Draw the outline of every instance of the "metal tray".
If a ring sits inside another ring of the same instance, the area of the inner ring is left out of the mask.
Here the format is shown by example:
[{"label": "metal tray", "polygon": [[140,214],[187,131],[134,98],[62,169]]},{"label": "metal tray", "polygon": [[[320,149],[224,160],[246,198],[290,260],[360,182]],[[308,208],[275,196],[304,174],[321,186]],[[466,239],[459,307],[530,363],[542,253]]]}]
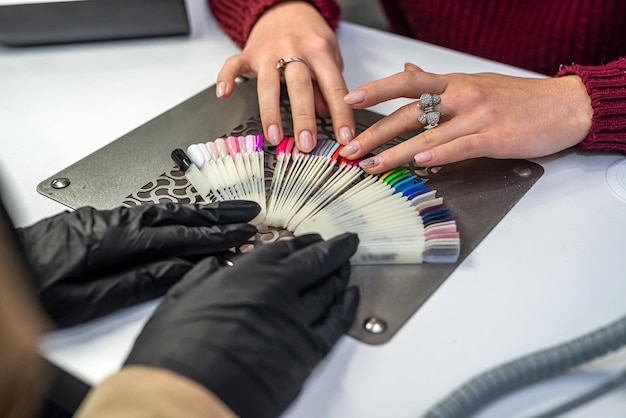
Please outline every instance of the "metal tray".
[{"label": "metal tray", "polygon": [[[72,208],[88,205],[101,209],[155,202],[202,202],[202,197],[196,193],[169,157],[174,148],[185,149],[188,145],[230,135],[256,134],[262,132],[254,80],[241,80],[233,96],[225,100],[218,100],[212,86],[41,182],[37,187],[40,193]],[[429,169],[411,168],[437,190],[451,209],[461,235],[461,254],[455,264],[431,264],[384,266],[353,266],[351,281],[361,289],[361,302],[355,323],[348,334],[368,344],[381,344],[388,341],[436,290],[465,258],[543,174],[543,167],[525,160],[496,160],[481,158]],[[383,116],[366,110],[359,110],[355,114],[359,133]],[[319,137],[333,139],[332,126],[330,120],[318,118]],[[282,108],[285,132],[289,133],[291,125],[288,100],[283,88]],[[407,133],[391,142],[389,146],[415,135],[417,131]],[[272,155],[273,148],[266,144],[267,155]]]}]

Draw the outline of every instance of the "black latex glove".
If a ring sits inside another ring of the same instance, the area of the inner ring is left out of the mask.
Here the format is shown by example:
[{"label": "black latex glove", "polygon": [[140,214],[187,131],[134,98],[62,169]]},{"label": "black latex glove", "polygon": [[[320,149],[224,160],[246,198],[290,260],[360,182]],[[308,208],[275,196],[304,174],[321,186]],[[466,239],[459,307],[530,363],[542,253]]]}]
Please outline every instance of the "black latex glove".
[{"label": "black latex glove", "polygon": [[357,287],[347,287],[350,269],[349,260],[356,250],[359,240],[355,234],[346,234],[325,242],[318,235],[308,235],[263,246],[237,259],[233,267],[220,267],[211,259],[203,260],[172,288],[140,334],[125,365],[145,365],[168,369],[204,385],[241,417],[267,418],[279,416],[296,397],[309,373],[349,328],[354,319],[359,296]]},{"label": "black latex glove", "polygon": [[34,271],[34,285],[44,309],[59,326],[74,325],[162,295],[188,271],[193,267],[194,263],[182,257],[212,254],[246,242],[256,231],[255,227],[245,223],[255,217],[260,210],[259,204],[247,201],[232,201],[201,205],[158,204],[102,210],[86,207],[63,213],[17,231],[23,242]]}]

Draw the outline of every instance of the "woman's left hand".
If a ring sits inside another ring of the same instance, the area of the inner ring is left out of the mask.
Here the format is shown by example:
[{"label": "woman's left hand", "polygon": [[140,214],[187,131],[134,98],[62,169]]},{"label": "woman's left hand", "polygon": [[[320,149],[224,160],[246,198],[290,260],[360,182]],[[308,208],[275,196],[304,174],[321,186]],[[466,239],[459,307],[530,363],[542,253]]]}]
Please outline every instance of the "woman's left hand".
[{"label": "woman's left hand", "polygon": [[[234,90],[236,76],[256,77],[260,116],[265,137],[274,145],[278,145],[285,134],[281,115],[280,102],[281,78],[285,83],[290,101],[293,126],[292,132],[299,150],[305,152],[313,151],[317,143],[317,125],[316,114],[322,117],[331,117],[336,138],[343,144],[354,138],[355,124],[352,109],[343,99],[348,90],[342,75],[343,62],[335,33],[314,6],[304,1],[290,1],[275,4],[261,16],[253,28],[242,52],[229,58],[224,64],[218,76],[216,92],[219,98],[229,97]],[[296,56],[299,62],[289,64],[281,70],[277,69],[277,62],[280,57],[286,60]]]},{"label": "woman's left hand", "polygon": [[31,226],[17,230],[28,255],[33,272],[33,284],[41,304],[52,319],[61,327],[75,325],[157,297],[162,295],[196,264],[192,260],[226,251],[230,248],[247,242],[258,230],[247,223],[260,212],[259,204],[249,201],[224,201],[205,205],[168,203],[101,210],[85,207],[44,219]]},{"label": "woman's left hand", "polygon": [[[523,78],[491,73],[468,74],[458,73],[439,75],[426,72],[411,64],[405,64],[404,71],[383,79],[369,83],[354,90],[344,98],[354,109],[363,109],[391,99],[402,97],[419,99],[422,93],[438,94],[442,100],[433,110],[441,113],[439,123],[421,134],[361,162],[361,166],[369,173],[378,174],[412,161],[421,167],[441,165],[475,157],[509,158],[532,158],[548,155],[576,145],[586,137],[590,128],[593,111],[585,86],[577,75],[558,78]],[[359,135],[342,150],[341,155],[350,159],[362,158],[375,149],[401,134],[425,126],[418,119],[423,112],[418,100],[399,109],[376,123]]]}]

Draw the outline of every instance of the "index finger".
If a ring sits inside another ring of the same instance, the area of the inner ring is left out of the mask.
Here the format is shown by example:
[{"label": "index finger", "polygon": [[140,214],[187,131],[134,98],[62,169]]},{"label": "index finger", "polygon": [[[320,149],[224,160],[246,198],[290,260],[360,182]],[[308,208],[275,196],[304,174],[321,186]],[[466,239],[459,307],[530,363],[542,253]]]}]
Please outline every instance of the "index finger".
[{"label": "index finger", "polygon": [[345,98],[346,102],[354,108],[363,109],[380,103],[386,101],[402,97],[415,99],[419,98],[422,93],[441,94],[446,89],[446,82],[444,77],[432,73],[415,71],[404,71],[366,84],[350,92]]},{"label": "index finger", "polygon": [[231,201],[213,202],[205,205],[197,204],[188,204],[184,205],[171,203],[139,206],[128,209],[131,211],[141,211],[140,226],[163,226],[170,225],[201,226],[218,225],[250,222],[260,211],[260,207],[258,203],[252,201],[238,200]]},{"label": "index finger", "polygon": [[155,228],[143,228],[137,232],[131,229],[116,228],[107,233],[100,241],[94,244],[87,260],[87,267],[95,269],[111,266],[111,259],[115,260],[114,267],[137,265],[148,260],[155,260],[177,256],[183,257],[187,256],[209,254],[224,251],[232,247],[246,243],[257,231],[255,226],[244,223],[235,224],[191,227],[174,225],[163,226]]},{"label": "index finger", "polygon": [[346,233],[325,241],[317,234],[308,234],[299,236],[289,240],[281,240],[268,245],[262,246],[246,257],[244,262],[255,262],[249,260],[272,260],[276,264],[281,266],[281,270],[289,271],[291,279],[290,284],[299,290],[308,288],[318,283],[329,276],[346,262],[355,253],[358,246],[359,240],[356,234]]}]

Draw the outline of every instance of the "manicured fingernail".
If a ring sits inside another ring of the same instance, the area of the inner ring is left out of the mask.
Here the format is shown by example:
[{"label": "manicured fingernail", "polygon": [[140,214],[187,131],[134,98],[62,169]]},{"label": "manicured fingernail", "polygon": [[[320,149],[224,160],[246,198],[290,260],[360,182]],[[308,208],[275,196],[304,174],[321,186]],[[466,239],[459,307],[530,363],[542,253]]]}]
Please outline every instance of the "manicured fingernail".
[{"label": "manicured fingernail", "polygon": [[269,142],[273,145],[278,145],[281,141],[280,132],[279,128],[277,124],[271,124],[268,129],[268,136]]},{"label": "manicured fingernail", "polygon": [[356,90],[352,92],[351,92],[344,97],[344,101],[348,104],[357,104],[363,102],[365,99],[365,92],[361,90]]},{"label": "manicured fingernail", "polygon": [[342,127],[339,131],[339,142],[342,144],[346,144],[350,142],[354,137],[352,129],[348,127]]},{"label": "manicured fingernail", "polygon": [[313,142],[313,138],[311,132],[307,130],[305,130],[300,133],[299,138],[299,147],[300,151],[304,152],[308,152],[312,151],[314,147]]},{"label": "manicured fingernail", "polygon": [[346,146],[341,149],[339,155],[343,157],[347,157],[355,153],[360,149],[358,141],[350,141]]},{"label": "manicured fingernail", "polygon": [[433,157],[431,152],[429,151],[425,151],[415,155],[414,158],[415,162],[419,164],[420,163],[424,163],[430,161]]},{"label": "manicured fingernail", "polygon": [[368,168],[372,168],[376,166],[380,163],[379,158],[375,156],[361,161],[359,164],[360,167],[365,169]]},{"label": "manicured fingernail", "polygon": [[224,95],[226,88],[226,82],[222,81],[220,82],[219,82],[216,88],[216,94],[218,98],[222,97]]}]

